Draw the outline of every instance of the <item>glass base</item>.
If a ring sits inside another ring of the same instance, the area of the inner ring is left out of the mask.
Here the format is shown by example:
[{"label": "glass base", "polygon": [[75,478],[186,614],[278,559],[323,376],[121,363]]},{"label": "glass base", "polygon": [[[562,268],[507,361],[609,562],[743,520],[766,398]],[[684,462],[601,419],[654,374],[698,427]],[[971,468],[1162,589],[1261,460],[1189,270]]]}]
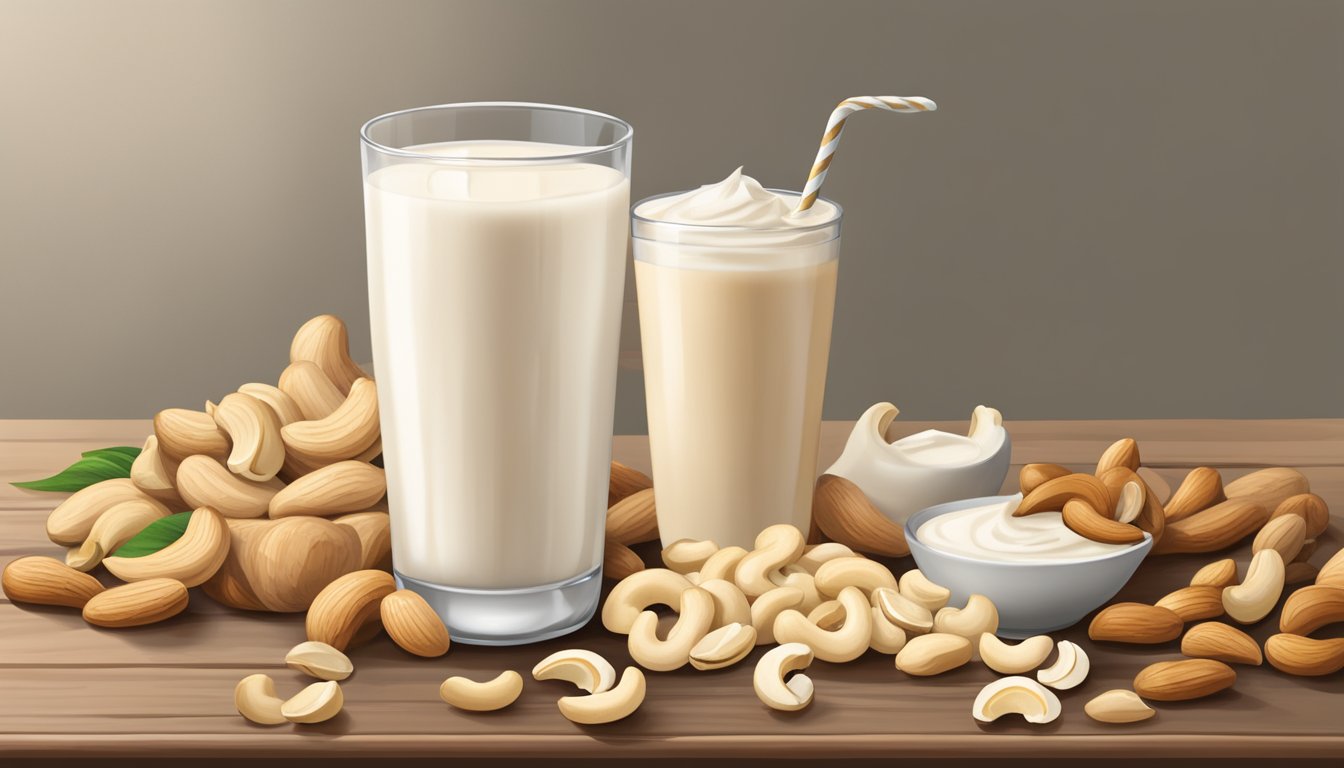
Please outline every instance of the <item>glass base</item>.
[{"label": "glass base", "polygon": [[598,567],[589,572],[565,581],[531,588],[494,590],[453,588],[414,579],[393,570],[397,586],[420,594],[438,614],[449,630],[452,641],[466,644],[502,646],[528,644],[566,635],[584,626],[595,614],[600,598],[602,568]]}]

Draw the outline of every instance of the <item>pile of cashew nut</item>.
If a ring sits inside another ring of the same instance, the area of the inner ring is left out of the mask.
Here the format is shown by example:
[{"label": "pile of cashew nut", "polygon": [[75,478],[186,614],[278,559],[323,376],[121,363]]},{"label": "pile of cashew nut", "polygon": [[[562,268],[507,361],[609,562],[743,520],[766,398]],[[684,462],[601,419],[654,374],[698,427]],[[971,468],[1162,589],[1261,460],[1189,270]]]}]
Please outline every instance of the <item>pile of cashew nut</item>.
[{"label": "pile of cashew nut", "polygon": [[[751,551],[738,546],[719,548],[714,542],[681,540],[662,550],[663,567],[637,571],[614,585],[602,609],[602,622],[609,631],[627,635],[629,655],[641,668],[657,672],[676,670],[688,664],[699,670],[721,669],[743,661],[757,645],[778,644],[758,660],[753,677],[754,691],[766,706],[784,711],[807,708],[814,696],[813,682],[802,672],[815,659],[835,663],[851,662],[869,650],[894,656],[895,668],[912,676],[938,675],[971,662],[974,648],[990,668],[1011,675],[1038,668],[1056,645],[1044,635],[1012,646],[997,639],[998,615],[993,602],[981,595],[972,595],[963,609],[946,606],[951,593],[914,569],[898,578],[885,566],[835,542],[807,546],[802,532],[790,525],[774,525],[760,532]],[[1058,700],[1043,685],[1077,685],[1086,674],[1087,656],[1072,643],[1060,643],[1060,662],[1034,679],[1010,677],[991,683],[974,713],[979,720],[1015,712],[1034,722],[1047,722],[1059,714]],[[661,638],[656,606],[668,606],[675,614],[675,621]]]}]

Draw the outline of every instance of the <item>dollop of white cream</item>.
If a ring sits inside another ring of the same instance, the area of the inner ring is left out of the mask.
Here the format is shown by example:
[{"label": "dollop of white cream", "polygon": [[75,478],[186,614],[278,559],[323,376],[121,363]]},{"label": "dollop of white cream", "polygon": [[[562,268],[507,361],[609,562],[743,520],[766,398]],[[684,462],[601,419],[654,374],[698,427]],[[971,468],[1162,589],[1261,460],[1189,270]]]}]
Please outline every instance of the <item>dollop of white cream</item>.
[{"label": "dollop of white cream", "polygon": [[1091,540],[1076,533],[1065,526],[1060,512],[1042,512],[1022,517],[1012,515],[1022,497],[1018,494],[1005,501],[964,509],[936,516],[922,523],[916,531],[916,538],[926,546],[939,551],[984,561],[1003,562],[1036,562],[1069,561],[1106,556],[1135,545],[1108,544]]},{"label": "dollop of white cream", "polygon": [[708,226],[735,226],[757,228],[807,227],[831,219],[835,214],[835,206],[819,199],[808,211],[793,214],[798,196],[777,193],[766,189],[752,177],[745,175],[739,166],[725,180],[682,193],[647,201],[635,210],[636,215],[650,220],[678,224]]}]

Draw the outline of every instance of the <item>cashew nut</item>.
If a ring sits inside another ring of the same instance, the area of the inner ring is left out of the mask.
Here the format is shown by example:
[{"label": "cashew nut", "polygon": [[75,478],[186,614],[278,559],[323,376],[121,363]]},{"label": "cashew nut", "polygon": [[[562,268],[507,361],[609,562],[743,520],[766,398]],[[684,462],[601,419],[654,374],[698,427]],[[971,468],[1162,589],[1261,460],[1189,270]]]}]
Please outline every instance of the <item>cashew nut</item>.
[{"label": "cashew nut", "polygon": [[317,641],[306,641],[295,646],[284,656],[287,666],[321,680],[336,681],[347,679],[353,671],[353,665],[347,655],[327,643]]},{"label": "cashew nut", "polygon": [[1137,480],[1128,480],[1121,488],[1113,516],[1114,521],[1124,524],[1130,524],[1138,518],[1146,503],[1144,486]]},{"label": "cashew nut", "polygon": [[97,519],[82,545],[68,550],[65,559],[66,564],[77,570],[87,572],[97,566],[105,556],[129,540],[151,523],[168,514],[161,504],[147,499],[131,499],[113,505]]},{"label": "cashew nut", "polygon": [[338,683],[334,681],[312,683],[282,704],[281,713],[286,720],[297,723],[318,723],[330,719],[340,712],[343,705],[343,693]]},{"label": "cashew nut", "polygon": [[824,630],[834,630],[843,625],[845,617],[845,609],[839,600],[826,600],[814,608],[807,615],[807,620],[811,623]]},{"label": "cashew nut", "polygon": [[646,689],[645,677],[637,667],[626,667],[618,684],[613,688],[604,692],[589,695],[564,697],[558,700],[557,704],[561,714],[573,722],[586,725],[602,724],[617,721],[633,713],[644,700]]},{"label": "cashew nut", "polygon": [[735,664],[745,658],[755,646],[756,636],[755,630],[749,625],[735,622],[719,627],[706,635],[690,650],[690,664],[698,670],[710,670],[724,668]]},{"label": "cashew nut", "polygon": [[800,611],[791,609],[781,612],[774,622],[773,630],[776,641],[783,643],[796,642],[804,643],[812,649],[816,658],[829,662],[840,663],[851,661],[864,653],[868,648],[871,639],[872,625],[871,606],[863,592],[856,587],[845,587],[837,598],[845,610],[844,622],[840,628],[832,631],[825,630],[812,623]]},{"label": "cashew nut", "polygon": [[329,414],[321,419],[297,421],[281,428],[281,437],[287,451],[303,463],[318,465],[359,457],[379,443],[380,425],[377,390],[374,382],[367,378],[357,378],[339,406]]},{"label": "cashew nut", "polygon": [[202,507],[193,511],[182,536],[162,549],[140,557],[107,557],[101,562],[117,578],[130,582],[164,577],[176,579],[188,587],[199,586],[213,576],[227,557],[231,541],[229,530],[222,517],[210,507]]},{"label": "cashew nut", "polygon": [[257,673],[244,678],[235,686],[235,707],[240,714],[250,721],[264,725],[275,725],[287,722],[286,718],[281,712],[283,701],[277,697],[273,680],[268,675]]},{"label": "cashew nut", "polygon": [[830,597],[836,597],[845,586],[855,586],[861,589],[866,595],[870,595],[876,588],[883,587],[898,590],[898,582],[887,567],[875,561],[857,557],[842,557],[827,561],[818,568],[814,577],[816,587],[821,594]]},{"label": "cashew nut", "polygon": [[617,634],[628,634],[636,618],[648,607],[660,604],[674,607],[679,604],[681,593],[694,586],[686,577],[671,570],[652,568],[634,573],[617,583],[610,592],[602,608],[602,622],[605,628]]},{"label": "cashew nut", "polygon": [[644,611],[637,616],[629,632],[628,649],[633,660],[641,666],[652,671],[671,671],[685,665],[689,661],[691,648],[709,632],[715,613],[715,601],[710,593],[698,587],[693,587],[682,592],[680,599],[679,616],[664,641],[657,637],[659,615],[652,611]]},{"label": "cashew nut", "polygon": [[950,598],[950,590],[932,582],[917,568],[903,573],[899,580],[899,591],[901,595],[922,606],[931,613],[935,613],[945,606]]},{"label": "cashew nut", "polygon": [[684,574],[699,570],[709,558],[720,549],[715,542],[707,540],[680,539],[663,548],[661,552],[662,561],[668,569]]},{"label": "cashew nut", "polygon": [[442,683],[439,691],[440,697],[444,702],[456,708],[471,711],[493,711],[501,709],[513,703],[520,696],[523,686],[523,679],[516,671],[508,670],[489,681],[479,682],[460,676],[449,677]]},{"label": "cashew nut", "polygon": [[734,581],[736,569],[741,560],[749,553],[746,549],[736,546],[729,546],[715,552],[701,565],[698,572],[701,581],[719,579]]},{"label": "cashew nut", "polygon": [[991,722],[1006,714],[1020,714],[1029,723],[1050,723],[1061,714],[1061,704],[1057,696],[1039,683],[1029,678],[1015,676],[998,679],[986,685],[977,696],[974,702],[972,713],[975,719],[982,722]]},{"label": "cashew nut", "polygon": [[786,681],[784,677],[791,672],[806,669],[813,660],[813,651],[802,643],[786,643],[770,650],[758,661],[753,674],[753,687],[759,699],[770,708],[783,711],[795,711],[807,707],[813,699],[814,689],[812,681],[804,674],[795,674]]},{"label": "cashew nut", "polygon": [[715,602],[715,609],[711,627],[718,628],[732,623],[751,624],[751,607],[746,597],[734,583],[723,579],[711,579],[698,583],[698,587],[710,593]]},{"label": "cashew nut", "polygon": [[897,669],[913,676],[928,676],[937,675],[964,665],[970,661],[972,653],[971,640],[959,635],[940,633],[934,633],[914,637],[897,653],[894,662]]},{"label": "cashew nut", "polygon": [[997,610],[992,601],[983,595],[971,594],[965,607],[961,609],[946,607],[938,611],[934,618],[933,631],[960,635],[969,639],[977,640],[984,632],[993,633],[997,631],[999,622]]},{"label": "cashew nut", "polygon": [[1084,710],[1087,715],[1098,722],[1118,724],[1136,722],[1148,719],[1155,715],[1156,711],[1150,707],[1134,692],[1126,689],[1113,689],[1098,695],[1085,704]]},{"label": "cashew nut", "polygon": [[285,444],[282,439],[279,418],[265,403],[250,395],[235,392],[224,396],[213,414],[214,422],[231,440],[232,448],[227,460],[227,466],[233,472],[250,480],[264,482],[273,479],[285,462]]},{"label": "cashew nut", "polygon": [[777,524],[766,528],[755,538],[755,549],[739,561],[734,577],[736,583],[749,598],[757,597],[775,588],[769,576],[774,572],[793,562],[801,555],[805,545],[805,537],[796,527],[786,524]]},{"label": "cashew nut", "polygon": [[751,605],[751,623],[756,632],[756,645],[774,643],[773,625],[778,615],[783,611],[801,605],[805,595],[799,590],[791,587],[779,587],[763,594]]},{"label": "cashew nut", "polygon": [[806,546],[803,553],[797,560],[795,564],[807,572],[815,575],[816,570],[827,561],[843,557],[859,557],[849,546],[835,542],[825,542],[817,545]]},{"label": "cashew nut", "polygon": [[1076,687],[1085,680],[1090,670],[1090,660],[1086,653],[1075,643],[1068,641],[1060,641],[1057,646],[1058,656],[1054,664],[1047,668],[1038,670],[1036,676],[1040,683],[1058,690],[1066,690]]},{"label": "cashew nut", "polygon": [[780,586],[795,588],[803,593],[803,600],[797,609],[803,612],[810,612],[823,602],[823,598],[815,585],[815,579],[810,573],[800,572],[789,573],[782,581]]},{"label": "cashew nut", "polygon": [[883,587],[873,590],[871,599],[873,606],[879,608],[890,622],[911,634],[917,635],[930,632],[933,628],[933,616],[925,607],[906,597],[895,589]]},{"label": "cashew nut", "polygon": [[1286,579],[1285,564],[1279,552],[1274,549],[1264,549],[1253,555],[1244,580],[1238,585],[1226,587],[1222,594],[1223,607],[1229,616],[1240,623],[1251,624],[1260,621],[1273,609],[1281,595]]},{"label": "cashew nut", "polygon": [[1006,644],[992,633],[986,632],[981,635],[979,641],[979,654],[983,662],[991,669],[1005,675],[1019,674],[1033,670],[1040,666],[1050,654],[1054,644],[1049,636],[1041,635],[1028,638],[1014,645]]},{"label": "cashew nut", "polygon": [[615,671],[612,665],[603,657],[591,651],[580,649],[567,649],[553,653],[539,662],[532,670],[533,679],[540,681],[554,679],[565,680],[592,694],[602,693],[610,689],[615,682]]},{"label": "cashew nut", "polygon": [[880,608],[874,606],[870,608],[872,619],[872,635],[869,646],[876,652],[889,655],[898,653],[905,645],[907,641],[907,635],[904,629],[891,622]]}]

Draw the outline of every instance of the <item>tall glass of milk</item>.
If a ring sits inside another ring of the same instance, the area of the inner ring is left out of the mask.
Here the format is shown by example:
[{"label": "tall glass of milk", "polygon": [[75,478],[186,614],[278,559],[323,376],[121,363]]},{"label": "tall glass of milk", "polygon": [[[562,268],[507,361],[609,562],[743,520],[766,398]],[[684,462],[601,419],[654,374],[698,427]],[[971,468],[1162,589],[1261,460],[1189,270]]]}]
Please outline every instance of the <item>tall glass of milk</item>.
[{"label": "tall glass of milk", "polygon": [[652,197],[637,204],[633,213],[633,246],[658,531],[664,545],[686,538],[752,548],[757,534],[767,526],[787,522],[806,532],[809,525],[838,271],[841,209],[822,198],[808,212],[793,214],[799,193],[766,189],[738,169],[724,181],[687,192]]},{"label": "tall glass of milk", "polygon": [[600,589],[620,322],[627,249],[632,126],[612,116],[567,107],[517,103],[470,103],[412,109],[376,117],[361,128],[371,328],[391,520],[394,574],[399,585],[422,595],[442,618],[455,641],[479,644],[520,644],[562,635],[583,626],[596,610]]}]

